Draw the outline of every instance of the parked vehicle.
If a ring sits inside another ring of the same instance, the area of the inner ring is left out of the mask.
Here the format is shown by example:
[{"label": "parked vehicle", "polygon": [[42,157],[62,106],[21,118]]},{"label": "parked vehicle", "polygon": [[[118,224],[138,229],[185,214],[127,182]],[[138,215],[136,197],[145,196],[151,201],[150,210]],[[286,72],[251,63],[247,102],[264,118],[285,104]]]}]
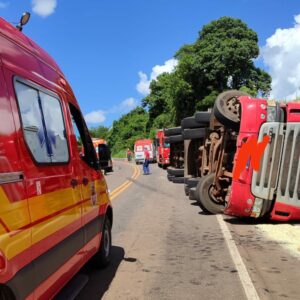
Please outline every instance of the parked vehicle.
[{"label": "parked vehicle", "polygon": [[159,167],[161,167],[166,168],[170,163],[170,143],[167,143],[165,140],[164,130],[158,130],[156,136],[156,142],[157,154],[156,159]]},{"label": "parked vehicle", "polygon": [[156,162],[155,151],[155,147],[152,140],[150,139],[139,139],[141,140],[137,140],[134,145],[134,150],[135,160],[136,164],[143,163],[144,159],[144,151],[145,147],[149,152],[150,156],[150,162]]},{"label": "parked vehicle", "polygon": [[[95,150],[78,104],[70,86],[59,67],[49,55],[21,32],[0,17],[0,116],[1,120],[0,127],[0,299],[52,299],[84,264],[93,257],[96,266],[104,266],[110,261],[111,231],[113,216],[105,179],[99,169]],[[80,153],[82,146],[85,151]]]},{"label": "parked vehicle", "polygon": [[[230,215],[259,218],[268,218],[279,221],[300,220],[300,173],[299,163],[300,149],[300,103],[293,103],[281,104],[260,99],[256,99],[252,100],[251,111],[245,111],[250,107],[246,105],[249,100],[242,96],[239,100],[241,104],[242,114],[240,129],[240,133],[237,144],[237,150],[234,161],[238,161],[243,145],[252,138],[258,137],[258,142],[263,142],[267,137],[269,141],[264,151],[261,151],[260,164],[259,170],[252,169],[254,164],[253,159],[258,148],[254,147],[252,152],[249,153],[250,162],[237,178],[233,179],[231,188],[225,208],[225,213]],[[236,162],[233,171],[237,168]]]},{"label": "parked vehicle", "polygon": [[201,175],[200,168],[201,170],[201,151],[203,147],[205,139],[209,125],[210,119],[210,112],[198,112],[194,116],[185,118],[181,122],[181,126],[184,142],[184,183],[184,187],[186,195],[192,200],[196,200],[195,191],[196,193],[196,187]]},{"label": "parked vehicle", "polygon": [[113,165],[111,157],[111,152],[109,147],[104,139],[92,138],[92,140],[97,156],[99,163],[100,168],[103,169],[105,174],[109,172],[113,172]]},{"label": "parked vehicle", "polygon": [[234,163],[234,157],[237,147],[237,141],[239,140],[240,110],[241,107],[239,99],[244,95],[245,106],[243,110],[250,113],[253,101],[247,94],[239,91],[232,90],[221,93],[216,99],[211,117],[209,131],[207,135],[203,146],[201,150],[201,156],[200,179],[197,184],[196,191],[196,198],[203,211],[207,213],[222,213],[225,207],[227,196],[230,191],[232,180],[232,175]]},{"label": "parked vehicle", "polygon": [[170,164],[167,168],[167,174],[168,180],[169,180],[175,183],[183,183],[184,181],[184,149],[183,138],[181,130],[181,127],[175,127],[173,128],[168,128],[164,130],[165,138],[165,142],[169,143],[170,145]]}]

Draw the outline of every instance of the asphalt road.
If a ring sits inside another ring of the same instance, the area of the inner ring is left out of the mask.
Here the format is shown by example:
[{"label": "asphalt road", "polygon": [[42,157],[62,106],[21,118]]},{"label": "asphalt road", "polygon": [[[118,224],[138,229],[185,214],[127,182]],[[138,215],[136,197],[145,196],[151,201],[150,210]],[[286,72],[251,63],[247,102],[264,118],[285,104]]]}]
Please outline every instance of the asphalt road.
[{"label": "asphalt road", "polygon": [[[151,174],[147,176],[138,174],[133,163],[114,162],[115,172],[106,176],[111,193],[114,212],[112,262],[105,270],[96,270],[90,263],[81,272],[89,277],[89,281],[79,294],[78,299],[221,299],[300,299],[300,259],[289,252],[279,243],[267,238],[256,227],[254,222],[221,216],[204,215],[196,203],[187,199],[183,190],[183,185],[170,183],[167,179],[165,171],[154,165],[150,165]],[[128,182],[118,193],[113,192],[125,182]]]}]

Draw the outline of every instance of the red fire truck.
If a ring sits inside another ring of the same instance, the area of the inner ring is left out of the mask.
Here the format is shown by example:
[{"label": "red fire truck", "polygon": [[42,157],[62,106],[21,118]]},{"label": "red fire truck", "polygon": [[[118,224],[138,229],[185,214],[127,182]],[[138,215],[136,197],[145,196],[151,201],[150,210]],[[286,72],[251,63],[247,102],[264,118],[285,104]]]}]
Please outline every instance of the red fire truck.
[{"label": "red fire truck", "polygon": [[165,141],[164,130],[158,130],[156,136],[157,156],[157,162],[159,167],[167,168],[166,167],[170,164],[170,145],[169,143]]}]

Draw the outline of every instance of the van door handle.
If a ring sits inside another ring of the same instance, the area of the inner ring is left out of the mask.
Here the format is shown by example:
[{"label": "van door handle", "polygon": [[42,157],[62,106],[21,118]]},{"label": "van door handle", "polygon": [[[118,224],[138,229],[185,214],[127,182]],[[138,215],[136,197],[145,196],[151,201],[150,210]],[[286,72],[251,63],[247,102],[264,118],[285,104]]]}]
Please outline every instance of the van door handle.
[{"label": "van door handle", "polygon": [[88,178],[84,177],[82,180],[83,185],[87,185],[89,182]]},{"label": "van door handle", "polygon": [[71,179],[71,182],[70,183],[73,188],[74,188],[78,185],[78,181],[75,179]]}]

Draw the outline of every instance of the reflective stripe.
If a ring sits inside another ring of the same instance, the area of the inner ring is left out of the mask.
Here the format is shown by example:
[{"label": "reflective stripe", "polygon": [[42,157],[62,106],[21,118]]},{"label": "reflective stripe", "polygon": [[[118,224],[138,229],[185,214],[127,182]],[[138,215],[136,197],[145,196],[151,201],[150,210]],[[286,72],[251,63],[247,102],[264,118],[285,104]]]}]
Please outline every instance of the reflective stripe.
[{"label": "reflective stripe", "polygon": [[49,250],[40,256],[28,265],[23,268],[10,280],[6,283],[12,290],[15,293],[16,299],[24,299],[33,292],[35,288],[48,278],[52,274],[61,267],[83,247],[87,243],[96,235],[101,232],[105,216],[104,214],[96,218]]}]

